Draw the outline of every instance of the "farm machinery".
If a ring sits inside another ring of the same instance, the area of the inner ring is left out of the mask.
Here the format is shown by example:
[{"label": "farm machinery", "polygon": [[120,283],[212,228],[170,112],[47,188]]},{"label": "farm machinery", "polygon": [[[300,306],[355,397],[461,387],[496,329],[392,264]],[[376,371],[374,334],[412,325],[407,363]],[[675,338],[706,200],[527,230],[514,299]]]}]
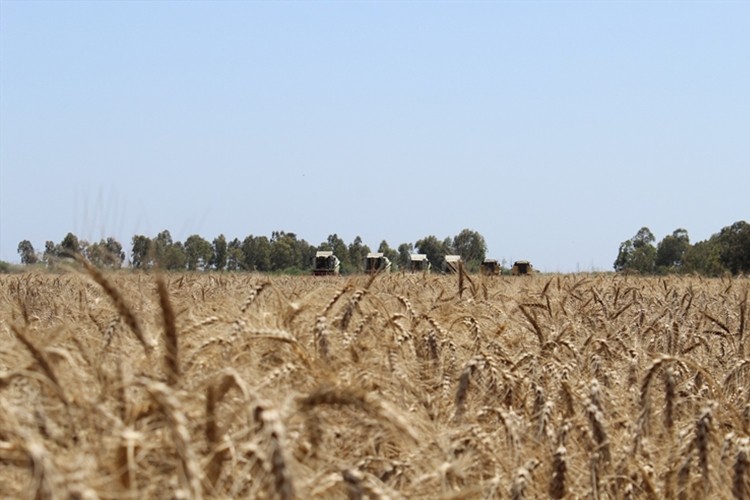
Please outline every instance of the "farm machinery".
[{"label": "farm machinery", "polygon": [[332,251],[317,251],[314,260],[313,275],[318,276],[335,275],[339,275],[340,271],[340,260],[334,255]]},{"label": "farm machinery", "polygon": [[365,265],[365,272],[368,274],[374,274],[382,272],[388,274],[391,270],[391,262],[383,253],[377,252],[372,252],[367,254]]},{"label": "farm machinery", "polygon": [[416,272],[429,271],[431,268],[431,263],[427,258],[427,254],[411,254],[410,259],[410,272]]},{"label": "farm machinery", "polygon": [[533,267],[530,262],[525,260],[523,260],[514,262],[513,266],[510,273],[514,276],[527,275],[532,275],[534,271]]},{"label": "farm machinery", "polygon": [[461,256],[459,255],[445,255],[444,260],[444,272],[448,274],[453,274],[459,272],[459,267],[462,261]]},{"label": "farm machinery", "polygon": [[497,276],[501,274],[501,269],[500,265],[496,259],[485,259],[481,264],[480,271],[482,275],[489,276]]}]

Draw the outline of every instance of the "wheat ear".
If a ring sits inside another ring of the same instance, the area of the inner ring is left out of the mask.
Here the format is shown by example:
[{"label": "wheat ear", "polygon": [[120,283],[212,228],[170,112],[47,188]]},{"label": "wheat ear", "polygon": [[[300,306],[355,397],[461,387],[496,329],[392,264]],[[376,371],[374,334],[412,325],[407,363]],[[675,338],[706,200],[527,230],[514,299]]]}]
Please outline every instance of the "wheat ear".
[{"label": "wheat ear", "polygon": [[168,385],[173,386],[177,385],[180,375],[178,336],[176,327],[175,314],[169,297],[169,293],[166,284],[162,275],[159,275],[156,280],[160,306],[161,307],[164,330],[164,341],[165,345],[164,362],[167,378]]},{"label": "wheat ear", "polygon": [[118,289],[113,285],[109,281],[99,270],[80,255],[75,257],[78,262],[82,264],[84,268],[91,278],[103,289],[114,305],[120,315],[142,345],[147,355],[151,352],[152,347],[147,341],[145,337],[138,321],[131,309]]}]

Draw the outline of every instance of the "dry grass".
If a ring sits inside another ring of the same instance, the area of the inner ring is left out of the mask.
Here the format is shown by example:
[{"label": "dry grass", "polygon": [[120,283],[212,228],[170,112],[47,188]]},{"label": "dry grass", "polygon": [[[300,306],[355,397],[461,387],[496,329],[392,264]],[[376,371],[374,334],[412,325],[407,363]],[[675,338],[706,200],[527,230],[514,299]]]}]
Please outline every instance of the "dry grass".
[{"label": "dry grass", "polygon": [[570,275],[524,278],[468,276],[391,275],[322,278],[211,274],[155,275],[121,272],[106,274],[85,266],[80,273],[0,276],[0,497],[29,498],[629,498],[749,498],[750,362],[747,358],[748,279],[650,278]]}]

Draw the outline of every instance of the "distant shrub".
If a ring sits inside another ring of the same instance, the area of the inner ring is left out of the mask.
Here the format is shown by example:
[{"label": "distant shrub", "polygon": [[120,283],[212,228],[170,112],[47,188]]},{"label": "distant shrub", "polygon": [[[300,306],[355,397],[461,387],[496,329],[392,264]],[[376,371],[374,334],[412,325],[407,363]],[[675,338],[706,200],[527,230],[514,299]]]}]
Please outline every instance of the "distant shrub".
[{"label": "distant shrub", "polygon": [[0,274],[8,274],[14,271],[14,266],[11,264],[5,261],[0,260]]}]

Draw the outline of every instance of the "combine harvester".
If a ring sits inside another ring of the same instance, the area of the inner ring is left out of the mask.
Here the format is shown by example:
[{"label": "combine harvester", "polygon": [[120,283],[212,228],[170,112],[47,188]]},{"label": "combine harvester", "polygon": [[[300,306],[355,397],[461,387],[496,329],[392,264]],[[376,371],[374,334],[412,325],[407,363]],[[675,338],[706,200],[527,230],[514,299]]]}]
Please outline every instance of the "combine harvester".
[{"label": "combine harvester", "polygon": [[533,275],[534,271],[533,267],[529,261],[522,260],[514,262],[513,266],[510,273],[514,276],[527,275]]},{"label": "combine harvester", "polygon": [[410,259],[410,272],[428,272],[431,268],[431,263],[427,258],[427,254],[411,254]]},{"label": "combine harvester", "polygon": [[315,256],[313,270],[313,275],[318,276],[335,276],[340,274],[340,260],[334,255],[332,251],[317,251]]},{"label": "combine harvester", "polygon": [[443,269],[444,273],[449,274],[454,274],[459,272],[459,267],[462,261],[461,256],[459,255],[445,255],[444,260],[444,264]]},{"label": "combine harvester", "polygon": [[496,259],[485,259],[481,264],[480,271],[482,275],[489,276],[497,276],[501,274],[501,269],[499,264]]},{"label": "combine harvester", "polygon": [[367,253],[365,264],[365,271],[367,274],[386,273],[391,273],[391,261],[382,253],[377,252]]}]

